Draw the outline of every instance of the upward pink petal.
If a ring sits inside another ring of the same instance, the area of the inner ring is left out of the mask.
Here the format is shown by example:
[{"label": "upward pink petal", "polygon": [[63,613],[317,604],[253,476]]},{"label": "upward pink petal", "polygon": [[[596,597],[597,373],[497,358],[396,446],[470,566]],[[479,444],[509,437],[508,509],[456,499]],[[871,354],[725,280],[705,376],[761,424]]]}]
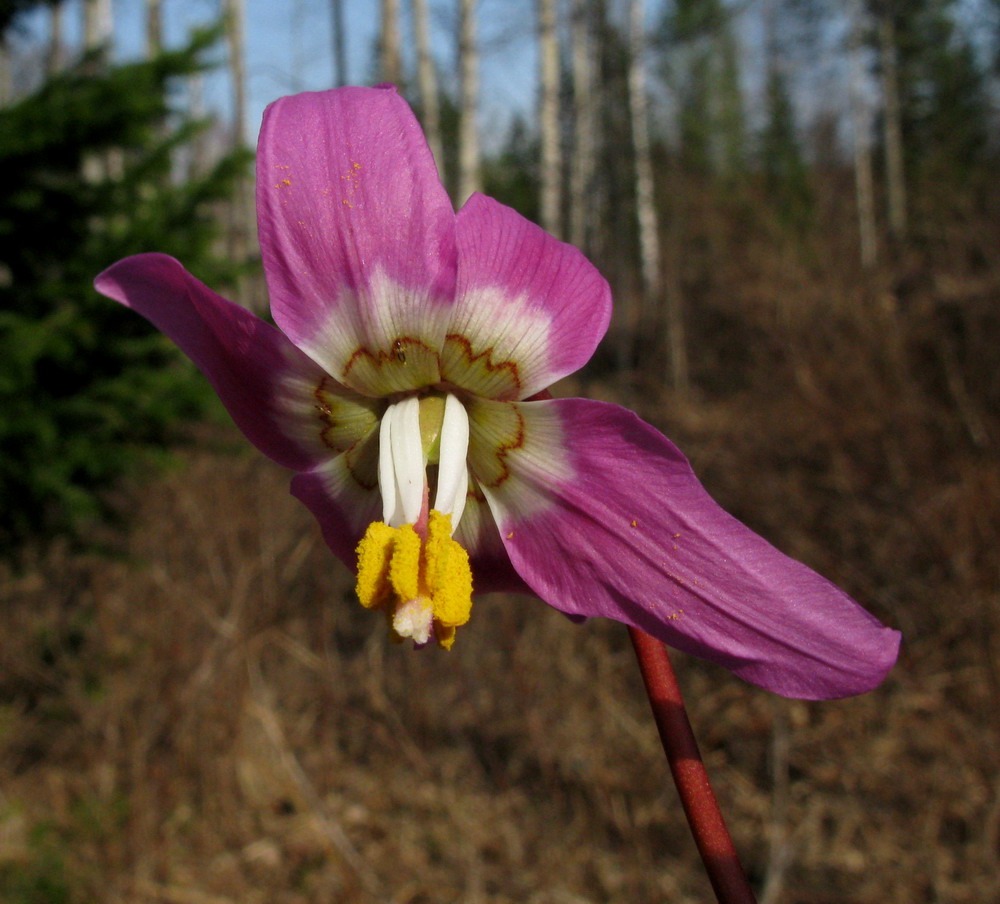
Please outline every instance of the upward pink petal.
[{"label": "upward pink petal", "polygon": [[95,286],[103,294],[137,311],[176,342],[206,375],[239,427],[260,450],[282,465],[295,470],[306,470],[333,453],[322,443],[321,428],[311,393],[330,380],[323,371],[290,343],[280,331],[218,295],[188,273],[174,258],[160,254],[143,254],[121,260],[96,277]]},{"label": "upward pink petal", "polygon": [[[868,691],[880,682],[895,661],[900,638],[833,585],[802,564],[791,560],[720,508],[703,489],[680,452],[668,440],[629,411],[616,406],[577,399],[519,403],[526,415],[523,447],[506,455],[506,482],[484,488],[515,570],[542,599],[570,615],[607,616],[637,627],[682,650],[722,664],[745,679],[782,695],[809,699],[835,698]],[[518,515],[525,497],[545,500],[526,516]],[[561,459],[571,473],[560,476],[550,464]]]},{"label": "upward pink petal", "polygon": [[[454,291],[455,267],[454,214],[415,116],[392,87],[341,89],[282,98],[266,109],[258,146],[257,195],[260,240],[274,319],[286,334],[339,381],[371,396],[406,390],[437,381],[437,353],[443,341]],[[405,360],[406,368],[393,365],[394,348]]]},{"label": "upward pink petal", "polygon": [[483,195],[473,195],[457,215],[458,277],[455,308],[442,360],[445,379],[488,398],[525,399],[586,364],[607,329],[611,312],[610,286],[578,249],[557,240],[511,209]]}]

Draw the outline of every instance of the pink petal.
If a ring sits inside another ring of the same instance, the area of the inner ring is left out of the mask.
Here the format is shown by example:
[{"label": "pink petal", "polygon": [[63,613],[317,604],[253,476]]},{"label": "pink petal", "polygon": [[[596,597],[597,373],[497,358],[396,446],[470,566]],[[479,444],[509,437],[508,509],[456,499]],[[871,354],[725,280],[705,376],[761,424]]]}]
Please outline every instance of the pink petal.
[{"label": "pink petal", "polygon": [[[519,404],[521,409],[537,408],[526,421],[529,427],[522,456],[507,456],[512,478],[496,488],[484,488],[514,567],[542,600],[571,615],[607,616],[637,627],[686,652],[720,663],[745,679],[780,694],[807,699],[825,699],[861,693],[877,686],[895,661],[900,639],[898,632],[886,628],[839,589],[802,564],[791,560],[720,508],[703,489],[682,454],[667,439],[624,408],[597,402],[569,399]],[[574,474],[568,479],[547,482],[534,475],[544,474],[548,457],[567,456]],[[548,506],[523,518],[516,507],[529,485]],[[561,433],[567,448],[545,448]],[[539,429],[546,417],[554,422],[551,430]]]},{"label": "pink petal", "polygon": [[[356,547],[368,525],[382,518],[382,505],[374,469],[360,476],[349,458],[348,453],[321,465],[312,471],[297,474],[292,478],[291,493],[307,506],[319,523],[325,541],[331,550],[352,572],[356,570]],[[377,431],[369,441],[370,449],[366,452],[374,459],[377,455]]]},{"label": "pink petal", "polygon": [[393,88],[353,88],[283,97],[266,109],[258,147],[257,200],[261,248],[275,321],[290,338],[339,381],[372,396],[416,388],[439,379],[437,354],[445,335],[453,298],[455,271],[454,213],[416,118]]},{"label": "pink petal", "polygon": [[99,292],[135,310],[175,341],[206,375],[240,429],[266,456],[295,471],[309,468],[338,451],[322,441],[323,428],[312,393],[327,383],[339,399],[343,392],[321,369],[291,344],[282,333],[244,309],[222,298],[188,273],[175,259],[161,254],[144,254],[121,260],[102,273],[94,283]]},{"label": "pink petal", "polygon": [[458,273],[456,304],[442,361],[444,379],[489,398],[524,399],[581,367],[590,357],[608,327],[612,300],[607,282],[578,250],[557,240],[509,208],[483,195],[473,195],[457,215]]},{"label": "pink petal", "polygon": [[455,538],[469,552],[473,571],[473,590],[476,595],[494,592],[533,593],[513,567],[501,540],[491,510],[480,492],[471,487]]}]

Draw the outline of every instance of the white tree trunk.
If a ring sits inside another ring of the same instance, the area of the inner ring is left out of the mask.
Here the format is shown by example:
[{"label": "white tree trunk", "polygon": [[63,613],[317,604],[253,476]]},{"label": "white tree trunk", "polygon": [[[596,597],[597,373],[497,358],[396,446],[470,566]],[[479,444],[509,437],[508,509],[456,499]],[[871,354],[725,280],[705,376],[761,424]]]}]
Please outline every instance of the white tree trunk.
[{"label": "white tree trunk", "polygon": [[562,169],[560,133],[560,74],[556,0],[538,0],[538,19],[540,78],[539,114],[541,141],[540,213],[542,228],[555,235],[560,235]]},{"label": "white tree trunk", "polygon": [[[233,111],[231,146],[238,149],[246,144],[247,104],[245,53],[246,16],[245,0],[223,0],[226,35],[229,54],[228,64],[231,82]],[[229,254],[234,261],[242,263],[248,259],[254,244],[253,230],[254,218],[252,182],[244,177],[236,180],[232,202],[229,236]],[[262,307],[256,288],[244,274],[237,280],[237,300],[249,308],[256,310]]]},{"label": "white tree trunk", "polygon": [[885,11],[880,15],[879,38],[882,75],[884,145],[888,202],[888,216],[890,231],[897,242],[905,241],[907,230],[907,198],[903,158],[903,150],[895,28],[890,11]]},{"label": "white tree trunk", "polygon": [[[669,378],[672,388],[681,392],[686,391],[689,381],[681,286],[674,259],[665,284],[662,278],[660,249],[661,237],[657,214],[653,173],[645,63],[646,37],[644,0],[629,0],[629,55],[628,92],[635,163],[635,190],[639,239],[641,278],[641,304],[633,313],[631,327],[637,331],[636,339],[645,334],[645,323],[654,328],[654,340],[658,340],[659,325],[665,320],[669,359]],[[671,245],[677,244],[678,239],[674,228]]]},{"label": "white tree trunk", "polygon": [[478,52],[476,43],[475,9],[477,0],[460,0],[459,11],[459,45],[458,50],[460,97],[459,124],[459,178],[457,202],[460,207],[470,195],[481,189],[480,162],[480,152],[477,119],[479,93]]},{"label": "white tree trunk", "polygon": [[[100,52],[99,60],[96,64],[99,68],[110,57],[113,41],[113,13],[111,0],[84,0],[83,9],[83,28],[84,50],[88,52]],[[120,149],[111,148],[100,154],[89,154],[84,157],[82,164],[83,179],[89,182],[97,182],[104,178],[115,178],[122,174],[124,160]]]},{"label": "white tree trunk", "polygon": [[415,43],[417,54],[417,71],[418,87],[422,109],[424,130],[439,171],[443,176],[444,170],[444,162],[440,123],[440,112],[436,69],[430,46],[427,0],[412,0],[411,7]]},{"label": "white tree trunk", "polygon": [[594,66],[592,57],[594,50],[587,0],[572,0],[571,11],[572,75],[573,93],[573,145],[570,163],[569,210],[569,242],[583,250],[587,249],[592,229],[593,183],[596,166]]},{"label": "white tree trunk", "polygon": [[111,0],[84,0],[83,11],[84,31],[84,47],[86,51],[91,51],[111,44],[113,36],[113,13]]},{"label": "white tree trunk", "polygon": [[648,304],[659,290],[660,278],[659,235],[655,204],[645,66],[645,5],[643,0],[629,0],[629,48],[628,91],[635,162],[635,191],[639,234],[640,258],[644,303]]},{"label": "white tree trunk", "polygon": [[245,39],[245,0],[223,0],[226,34],[229,56],[229,69],[231,82],[233,111],[233,129],[232,142],[235,147],[243,146],[246,140],[247,97],[246,92]]},{"label": "white tree trunk", "polygon": [[60,3],[50,7],[50,30],[46,61],[46,69],[49,76],[55,75],[65,67],[65,46],[63,42],[63,7]]},{"label": "white tree trunk", "polygon": [[0,35],[0,107],[6,106],[12,102],[13,98],[12,76],[10,54],[5,40]]},{"label": "white tree trunk", "polygon": [[380,62],[381,77],[385,81],[401,87],[403,79],[400,45],[399,14],[399,0],[381,0]]},{"label": "white tree trunk", "polygon": [[344,23],[344,11],[343,0],[330,0],[333,60],[334,66],[334,87],[341,87],[348,84],[347,60]]},{"label": "white tree trunk", "polygon": [[[189,146],[187,161],[187,173],[189,179],[194,179],[204,174],[208,168],[209,150],[208,137],[205,132],[201,130],[193,139]],[[188,110],[192,118],[200,120],[206,117],[206,111],[204,97],[204,72],[193,72],[187,79],[186,85]]]},{"label": "white tree trunk", "polygon": [[854,168],[861,262],[864,268],[870,270],[877,262],[877,239],[875,219],[874,188],[871,133],[871,114],[863,92],[863,65],[862,61],[863,37],[862,7],[860,0],[852,0],[850,10],[851,19],[850,46],[851,102]]},{"label": "white tree trunk", "polygon": [[152,58],[160,54],[163,48],[163,33],[162,0],[146,0],[146,52],[147,58]]}]

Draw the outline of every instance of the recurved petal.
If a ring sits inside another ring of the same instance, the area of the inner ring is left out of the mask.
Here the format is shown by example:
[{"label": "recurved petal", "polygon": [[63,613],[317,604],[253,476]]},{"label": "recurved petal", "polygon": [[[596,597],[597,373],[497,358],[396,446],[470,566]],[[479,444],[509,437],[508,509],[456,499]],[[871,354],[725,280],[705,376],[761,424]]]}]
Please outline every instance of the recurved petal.
[{"label": "recurved petal", "polygon": [[455,272],[454,213],[416,118],[393,88],[350,88],[284,97],[266,109],[258,147],[257,198],[260,242],[275,320],[292,341],[342,383],[369,395],[382,395],[436,382],[439,376],[438,357],[453,302]]},{"label": "recurved petal", "polygon": [[[681,453],[662,435],[627,410],[603,403],[569,399],[520,403],[527,427],[522,449],[506,457],[509,479],[484,489],[514,567],[539,597],[567,614],[610,617],[639,628],[681,650],[720,663],[747,680],[782,695],[807,699],[835,698],[864,692],[876,686],[895,662],[900,638],[831,583],[783,554],[723,510],[706,493]],[[570,474],[552,480],[551,460],[567,463]],[[536,500],[523,516],[518,509],[534,496]]]},{"label": "recurved petal", "polygon": [[609,285],[579,250],[559,241],[511,209],[478,193],[472,196],[457,215],[458,267],[456,302],[442,359],[444,379],[492,399],[524,399],[584,365],[606,331],[612,310]]},{"label": "recurved petal", "polygon": [[121,260],[102,273],[94,283],[99,292],[137,311],[173,340],[205,374],[238,426],[260,450],[283,466],[302,471],[354,444],[378,418],[372,403],[340,387],[275,328],[218,295],[188,273],[177,260],[162,254],[144,254]]}]

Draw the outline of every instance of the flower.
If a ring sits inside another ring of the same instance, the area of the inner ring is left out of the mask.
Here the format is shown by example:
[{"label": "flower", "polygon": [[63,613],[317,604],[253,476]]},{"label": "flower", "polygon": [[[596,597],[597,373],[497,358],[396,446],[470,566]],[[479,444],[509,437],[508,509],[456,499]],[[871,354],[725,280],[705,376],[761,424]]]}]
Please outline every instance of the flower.
[{"label": "flower", "polygon": [[608,285],[583,255],[491,198],[476,194],[455,215],[415,117],[393,88],[346,88],[282,98],[266,110],[258,148],[257,190],[260,242],[276,328],[217,295],[165,255],[146,254],[122,260],[97,277],[97,289],[142,314],[177,343],[206,374],[239,427],[262,452],[295,472],[291,491],[312,510],[332,551],[357,572],[362,604],[384,611],[397,635],[448,647],[470,615],[472,589],[531,592],[571,617],[606,616],[634,626],[684,651],[720,663],[747,680],[789,697],[828,698],[860,693],[878,684],[895,660],[900,637],[811,569],[786,557],[720,508],[701,487],[682,454],[665,437],[623,407],[588,400],[540,398],[547,386],[585,364],[609,325],[611,302]]}]

